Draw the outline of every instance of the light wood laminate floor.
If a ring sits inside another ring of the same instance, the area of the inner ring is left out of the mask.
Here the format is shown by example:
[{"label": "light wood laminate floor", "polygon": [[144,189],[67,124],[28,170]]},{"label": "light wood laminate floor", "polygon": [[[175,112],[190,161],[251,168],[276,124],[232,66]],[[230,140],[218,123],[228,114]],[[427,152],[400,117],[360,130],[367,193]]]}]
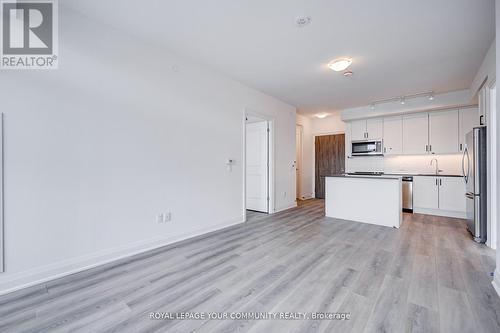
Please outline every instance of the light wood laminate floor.
[{"label": "light wood laminate floor", "polygon": [[[339,220],[324,217],[324,201],[310,200],[293,209],[272,215],[249,212],[247,223],[176,244],[8,295],[0,297],[0,332],[11,332],[303,332],[500,332],[500,300],[492,287],[490,273],[494,271],[494,253],[483,245],[474,243],[466,230],[464,220],[405,213],[403,226],[397,229]],[[350,320],[292,320],[284,321],[262,320],[150,320],[149,315],[152,311],[167,312],[341,312],[350,313]]]}]

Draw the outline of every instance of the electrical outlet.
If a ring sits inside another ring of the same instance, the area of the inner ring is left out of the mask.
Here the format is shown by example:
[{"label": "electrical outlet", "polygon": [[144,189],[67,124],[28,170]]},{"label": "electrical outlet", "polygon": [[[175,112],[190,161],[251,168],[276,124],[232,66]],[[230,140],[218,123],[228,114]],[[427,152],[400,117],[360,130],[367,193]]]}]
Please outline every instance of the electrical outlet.
[{"label": "electrical outlet", "polygon": [[165,218],[164,215],[165,214],[158,214],[156,217],[156,222],[159,224],[164,223]]},{"label": "electrical outlet", "polygon": [[172,218],[172,216],[171,212],[168,212],[163,214],[164,218],[164,222],[170,222]]}]

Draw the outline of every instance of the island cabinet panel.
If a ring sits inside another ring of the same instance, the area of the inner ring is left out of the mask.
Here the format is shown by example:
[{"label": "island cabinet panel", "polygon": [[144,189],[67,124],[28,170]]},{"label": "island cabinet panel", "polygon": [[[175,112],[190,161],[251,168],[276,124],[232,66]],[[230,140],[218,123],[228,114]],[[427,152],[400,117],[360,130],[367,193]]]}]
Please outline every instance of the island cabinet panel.
[{"label": "island cabinet panel", "polygon": [[435,177],[430,177],[423,176],[419,177],[413,177],[413,203],[415,208],[432,209],[439,209],[439,196],[438,179]]}]

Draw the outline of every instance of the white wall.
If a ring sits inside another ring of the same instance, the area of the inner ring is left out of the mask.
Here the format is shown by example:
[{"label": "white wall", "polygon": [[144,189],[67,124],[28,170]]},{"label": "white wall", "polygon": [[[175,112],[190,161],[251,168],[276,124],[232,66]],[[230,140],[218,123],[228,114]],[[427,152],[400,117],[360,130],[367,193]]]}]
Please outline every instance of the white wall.
[{"label": "white wall", "polygon": [[315,196],[315,159],[314,155],[315,149],[315,136],[320,135],[336,134],[345,132],[346,124],[341,120],[341,116],[340,112],[330,112],[328,117],[321,119],[314,117],[297,114],[297,124],[302,125],[303,129],[303,172],[301,175],[302,178],[301,197],[307,199]]},{"label": "white wall", "polygon": [[491,45],[480,66],[471,85],[469,92],[469,97],[471,100],[475,98],[479,89],[482,87],[483,83],[487,85],[491,83],[496,77],[495,73],[496,67],[496,41],[494,40]]},{"label": "white wall", "polygon": [[308,199],[314,196],[314,162],[313,158],[314,152],[314,141],[312,133],[312,119],[308,117],[301,115],[297,114],[297,124],[302,126],[302,161],[301,165],[302,169],[300,175],[300,189],[301,193],[297,196],[302,199]]},{"label": "white wall", "polygon": [[[492,203],[496,205],[496,213],[494,217],[497,222],[497,243],[496,262],[496,266],[495,275],[493,283],[498,294],[500,295],[500,249],[500,226],[500,210],[498,206],[498,198],[495,198],[494,203]],[[496,135],[496,158],[498,162],[499,156],[498,147],[500,147],[500,137],[499,133],[500,129],[500,118],[498,115],[500,115],[500,104],[497,99],[496,107],[495,111],[497,115],[496,119],[495,123],[490,126],[490,130],[495,131]],[[496,0],[495,4],[496,32],[496,36],[500,36],[500,0]],[[496,174],[496,184],[493,184],[497,189],[496,193],[500,193],[500,169],[497,163]],[[500,63],[500,43],[496,43],[496,63]],[[496,66],[496,77],[500,77],[500,66]],[[497,96],[500,96],[499,94],[500,86],[497,84]]]},{"label": "white wall", "polygon": [[[52,71],[3,71],[0,77],[0,91],[5,121],[5,273],[0,274],[0,294],[11,290],[211,230],[243,221],[243,115],[246,108],[271,116],[275,121],[275,205],[278,210],[295,204],[295,172],[292,167],[295,156],[295,108],[198,65],[99,24],[77,14],[60,9],[60,69]],[[172,211],[172,223],[156,224],[156,213]],[[227,171],[225,163],[227,157],[237,160],[232,172]]]}]

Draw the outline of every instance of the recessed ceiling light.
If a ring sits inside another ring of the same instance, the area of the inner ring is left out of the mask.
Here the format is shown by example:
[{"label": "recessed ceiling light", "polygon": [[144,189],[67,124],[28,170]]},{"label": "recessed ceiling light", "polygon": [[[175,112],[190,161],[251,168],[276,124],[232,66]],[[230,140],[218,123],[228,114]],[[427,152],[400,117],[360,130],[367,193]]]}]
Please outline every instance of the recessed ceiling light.
[{"label": "recessed ceiling light", "polygon": [[335,71],[342,71],[349,67],[351,65],[352,61],[352,59],[350,58],[342,58],[331,61],[328,65],[329,68]]},{"label": "recessed ceiling light", "polygon": [[434,93],[432,93],[429,95],[429,99],[430,101],[434,100],[435,96],[434,98]]},{"label": "recessed ceiling light", "polygon": [[401,97],[400,100],[400,104],[404,105],[405,103],[405,97]]},{"label": "recessed ceiling light", "polygon": [[299,27],[303,27],[311,23],[312,20],[311,17],[307,16],[298,16],[296,19],[296,25]]},{"label": "recessed ceiling light", "polygon": [[370,109],[373,110],[375,109],[375,105],[373,102],[370,106]]},{"label": "recessed ceiling light", "polygon": [[342,74],[346,77],[349,77],[353,75],[353,72],[351,71],[346,71]]},{"label": "recessed ceiling light", "polygon": [[317,114],[316,117],[320,119],[323,119],[327,117],[329,115],[326,113],[320,113],[322,114]]}]

